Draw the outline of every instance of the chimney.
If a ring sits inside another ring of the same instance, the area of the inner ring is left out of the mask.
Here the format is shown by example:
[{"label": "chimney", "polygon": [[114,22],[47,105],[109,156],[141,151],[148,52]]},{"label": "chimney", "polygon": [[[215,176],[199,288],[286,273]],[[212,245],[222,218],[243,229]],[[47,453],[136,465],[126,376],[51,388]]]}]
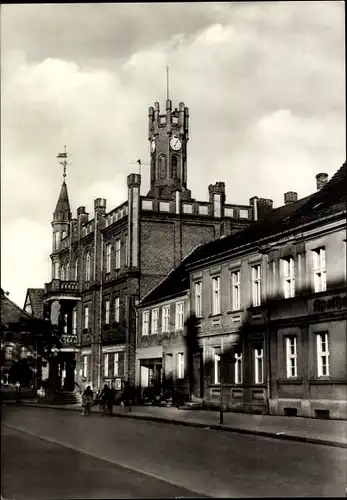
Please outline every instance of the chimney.
[{"label": "chimney", "polygon": [[259,198],[257,196],[253,196],[253,197],[249,199],[249,205],[252,206],[253,210],[252,212],[253,214],[253,221],[257,221],[258,219],[258,202]]},{"label": "chimney", "polygon": [[284,194],[284,201],[285,205],[296,202],[298,200],[298,196],[297,192],[289,191]]},{"label": "chimney", "polygon": [[270,199],[260,198],[258,200],[258,219],[262,219],[265,215],[273,209],[273,200]]},{"label": "chimney", "polygon": [[320,173],[316,175],[316,180],[317,190],[320,190],[328,181],[328,174],[324,173]]}]

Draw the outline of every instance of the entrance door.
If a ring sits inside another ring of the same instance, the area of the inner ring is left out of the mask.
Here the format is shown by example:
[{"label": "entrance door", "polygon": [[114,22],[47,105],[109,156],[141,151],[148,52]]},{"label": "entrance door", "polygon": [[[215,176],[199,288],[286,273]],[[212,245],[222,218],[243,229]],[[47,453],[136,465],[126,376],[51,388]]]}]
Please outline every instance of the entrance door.
[{"label": "entrance door", "polygon": [[197,353],[194,354],[193,364],[194,368],[194,384],[193,393],[196,397],[201,398],[203,398],[204,388],[204,375],[203,356],[203,352],[201,348]]}]

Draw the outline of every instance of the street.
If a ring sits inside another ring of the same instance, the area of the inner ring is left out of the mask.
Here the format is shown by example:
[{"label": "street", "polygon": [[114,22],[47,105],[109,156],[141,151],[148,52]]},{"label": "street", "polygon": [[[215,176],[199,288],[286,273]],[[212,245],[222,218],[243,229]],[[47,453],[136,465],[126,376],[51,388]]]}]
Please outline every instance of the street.
[{"label": "street", "polygon": [[277,440],[269,438],[128,419],[102,417],[96,414],[86,418],[77,412],[12,406],[2,408],[2,495],[5,499],[112,498],[124,498],[192,496],[231,497],[322,496],[345,496],[347,450],[325,446]]}]

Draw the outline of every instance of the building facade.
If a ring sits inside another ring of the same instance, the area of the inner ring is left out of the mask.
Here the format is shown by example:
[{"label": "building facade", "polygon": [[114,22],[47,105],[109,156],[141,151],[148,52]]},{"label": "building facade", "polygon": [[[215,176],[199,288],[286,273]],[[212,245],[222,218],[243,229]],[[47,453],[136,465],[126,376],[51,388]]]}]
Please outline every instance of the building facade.
[{"label": "building facade", "polygon": [[[317,175],[317,192],[299,201],[296,193],[286,193],[284,206],[272,210],[241,232],[200,246],[184,262],[184,286],[176,300],[188,295],[189,302],[184,309],[194,311],[199,320],[199,334],[200,348],[195,366],[195,396],[202,398],[205,407],[220,406],[222,400],[224,407],[233,411],[330,418],[347,418],[347,376],[346,353],[347,303],[346,294],[346,166],[345,163],[328,183],[325,174]],[[150,315],[165,304],[158,299],[153,302],[150,294],[141,305],[142,331],[144,327],[144,314]],[[183,338],[179,337],[176,353],[184,352]],[[145,336],[139,333],[143,345]],[[153,290],[152,298],[157,297]]]},{"label": "building facade", "polygon": [[141,195],[141,175],[133,173],[127,177],[128,197],[120,206],[107,212],[106,199],[97,198],[94,203],[94,213],[91,219],[83,206],[79,207],[74,218],[71,213],[67,187],[64,179],[52,222],[52,280],[44,286],[44,303],[52,322],[64,328],[63,347],[56,365],[51,365],[51,376],[60,378],[64,390],[73,390],[76,385],[82,387],[89,383],[95,388],[107,382],[119,388],[124,380],[135,385],[136,347],[136,305],[154,286],[160,282],[199,244],[236,232],[250,224],[254,215],[253,204],[238,205],[226,203],[224,182],[217,182],[209,187],[209,202],[199,202],[192,197],[187,185],[187,145],[189,138],[189,109],[181,102],[173,111],[171,101],[167,99],[165,112],[161,113],[159,103],[149,108],[149,134],[151,174],[151,188],[145,197]]}]

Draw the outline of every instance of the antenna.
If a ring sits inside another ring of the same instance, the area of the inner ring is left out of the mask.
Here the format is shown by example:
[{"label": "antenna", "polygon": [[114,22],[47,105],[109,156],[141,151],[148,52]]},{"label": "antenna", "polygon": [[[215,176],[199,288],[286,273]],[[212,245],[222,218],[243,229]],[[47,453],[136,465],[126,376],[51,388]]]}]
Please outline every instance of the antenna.
[{"label": "antenna", "polygon": [[59,162],[63,167],[63,182],[65,182],[66,174],[66,170],[68,162],[67,161],[67,155],[68,157],[67,148],[65,144],[64,148],[64,152],[63,153],[59,153],[57,157],[59,159],[60,159],[64,160]]},{"label": "antenna", "polygon": [[167,96],[167,100],[169,100],[169,66],[166,66],[166,76]]}]

